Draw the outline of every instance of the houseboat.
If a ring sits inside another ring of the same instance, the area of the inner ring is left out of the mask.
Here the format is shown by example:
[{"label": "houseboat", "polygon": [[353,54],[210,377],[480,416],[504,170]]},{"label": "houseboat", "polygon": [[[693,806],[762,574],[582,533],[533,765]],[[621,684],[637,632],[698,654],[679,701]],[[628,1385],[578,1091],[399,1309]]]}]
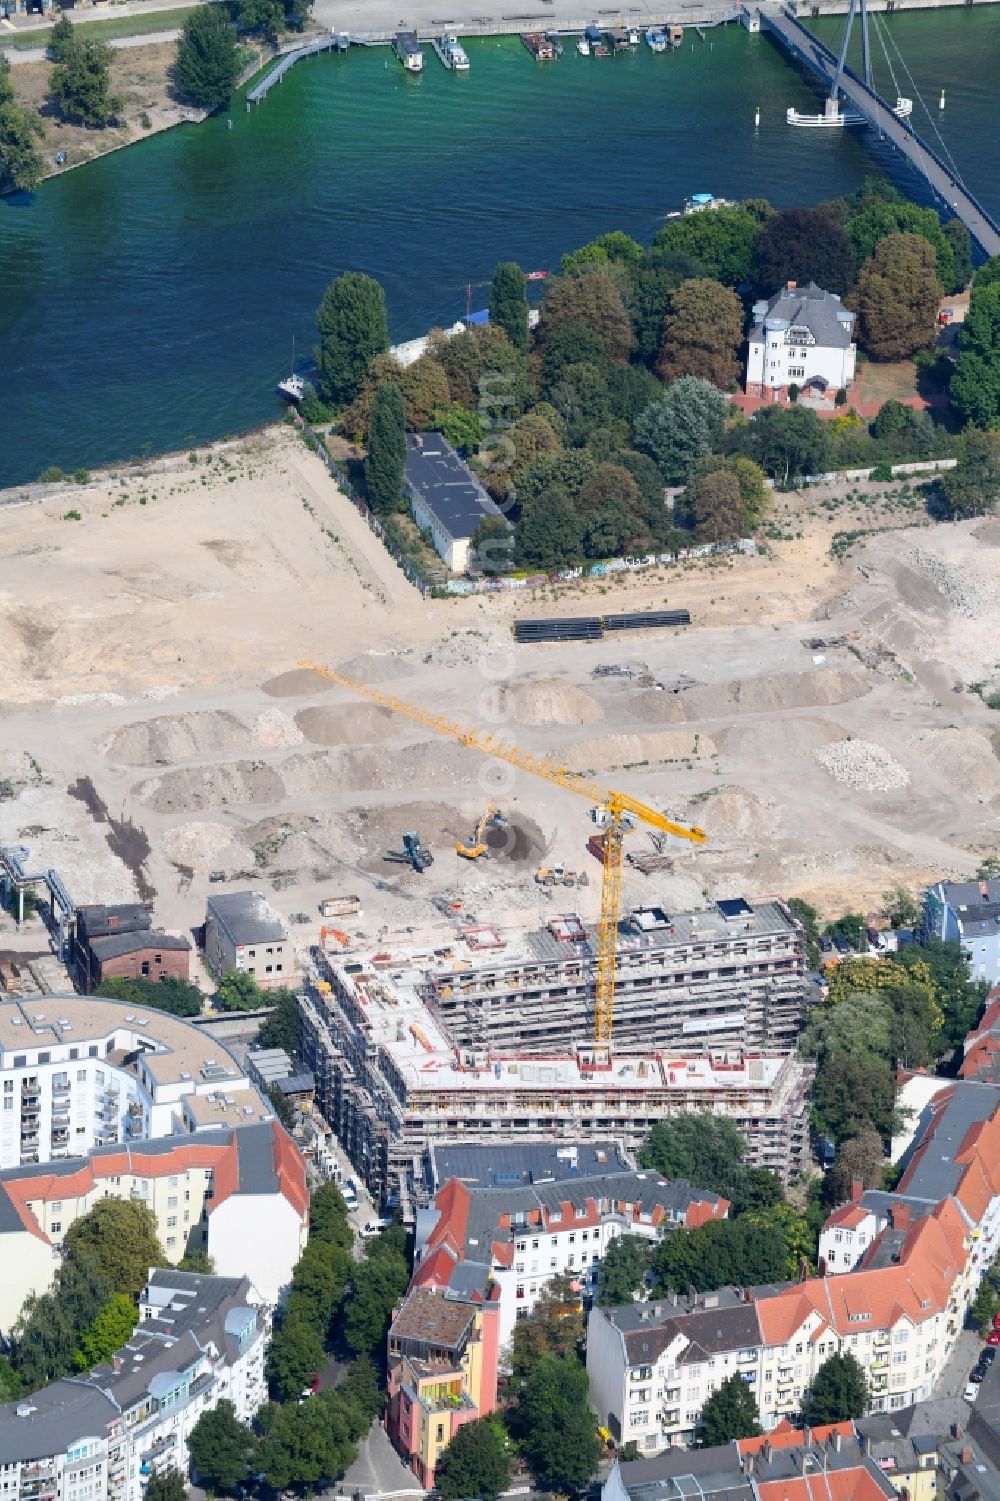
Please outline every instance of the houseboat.
[{"label": "houseboat", "polygon": [[631,47],[638,47],[640,38],[638,29],[634,27],[629,27],[627,33],[628,45]]},{"label": "houseboat", "polygon": [[589,56],[591,51],[591,44],[585,36],[577,39],[576,44],[576,50],[582,56]]},{"label": "houseboat", "polygon": [[629,46],[629,32],[624,28],[617,27],[608,29],[607,36],[612,48],[615,53],[628,50]]},{"label": "houseboat", "polygon": [[432,38],[432,45],[439,58],[447,69],[462,72],[469,70],[469,60],[466,52],[454,34],[446,34]]},{"label": "houseboat", "polygon": [[521,33],[521,42],[537,62],[552,60],[556,57],[555,47],[549,38],[540,32]]},{"label": "houseboat", "polygon": [[407,71],[417,73],[422,71],[424,62],[423,54],[414,31],[401,31],[396,34],[392,45],[397,57]]},{"label": "houseboat", "polygon": [[674,24],[666,27],[666,33],[668,44],[672,50],[676,50],[683,44],[683,27],[679,25]]},{"label": "houseboat", "polygon": [[645,40],[651,51],[655,53],[662,53],[666,51],[668,45],[666,33],[662,28],[649,28],[645,34]]}]

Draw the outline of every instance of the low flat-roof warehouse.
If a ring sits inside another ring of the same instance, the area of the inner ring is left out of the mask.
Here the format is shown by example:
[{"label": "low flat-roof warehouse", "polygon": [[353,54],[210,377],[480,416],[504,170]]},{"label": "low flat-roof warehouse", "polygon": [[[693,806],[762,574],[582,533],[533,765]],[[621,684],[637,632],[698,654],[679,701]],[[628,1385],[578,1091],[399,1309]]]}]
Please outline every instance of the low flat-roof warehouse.
[{"label": "low flat-roof warehouse", "polygon": [[502,517],[502,513],[462,459],[440,433],[430,432],[421,434],[408,433],[405,469],[405,485],[415,521],[421,529],[430,532],[435,549],[453,572],[460,573],[467,571],[470,541],[481,521],[488,516]]}]

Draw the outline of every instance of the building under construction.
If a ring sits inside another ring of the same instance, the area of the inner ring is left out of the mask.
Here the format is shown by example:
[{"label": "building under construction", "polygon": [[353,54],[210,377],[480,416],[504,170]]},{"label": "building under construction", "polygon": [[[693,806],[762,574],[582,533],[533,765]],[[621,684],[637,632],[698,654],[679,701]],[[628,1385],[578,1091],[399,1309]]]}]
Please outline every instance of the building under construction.
[{"label": "building under construction", "polygon": [[658,1118],[705,1107],[732,1116],[745,1135],[750,1163],[770,1167],[786,1181],[802,1169],[808,1148],[806,1099],[810,1068],[792,1055],[804,997],[806,964],[803,932],[782,902],[737,900],[674,917],[653,906],[632,912],[620,926],[614,1020],[614,1049],[610,1059],[593,1045],[595,933],[573,914],[554,918],[541,931],[506,934],[484,925],[469,926],[440,947],[400,949],[327,961],[324,983],[303,1000],[305,1058],[316,1076],[317,1102],[376,1194],[407,1196],[420,1178],[420,1159],[427,1142],[465,1137],[512,1139],[615,1139],[634,1152]]}]

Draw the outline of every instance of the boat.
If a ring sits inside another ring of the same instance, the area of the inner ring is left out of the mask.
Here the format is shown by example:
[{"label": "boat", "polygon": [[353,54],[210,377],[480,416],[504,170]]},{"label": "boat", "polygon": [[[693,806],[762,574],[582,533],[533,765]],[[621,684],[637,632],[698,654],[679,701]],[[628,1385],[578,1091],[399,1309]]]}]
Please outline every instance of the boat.
[{"label": "boat", "polygon": [[628,50],[629,46],[629,32],[623,27],[608,28],[607,34],[614,52],[618,52]]},{"label": "boat", "polygon": [[683,214],[688,215],[698,212],[723,208],[729,206],[729,201],[725,199],[706,192],[699,192],[692,195],[685,200]]},{"label": "boat", "polygon": [[392,45],[397,57],[407,71],[414,72],[422,72],[424,60],[415,32],[411,31],[401,31],[396,33]]},{"label": "boat", "polygon": [[627,34],[628,46],[635,47],[639,45],[640,38],[638,29],[634,27],[629,27]]},{"label": "boat", "polygon": [[666,28],[667,39],[670,48],[676,50],[683,44],[683,26],[676,24],[672,24]]},{"label": "boat", "polygon": [[532,282],[544,280],[548,274],[546,270],[535,270],[525,274],[525,281]]},{"label": "boat", "polygon": [[586,27],[584,35],[587,42],[592,50],[603,41],[603,34],[601,30],[597,25],[591,24]]},{"label": "boat", "polygon": [[645,40],[651,51],[655,53],[662,53],[666,51],[668,46],[667,37],[665,31],[661,28],[649,28],[645,34]]},{"label": "boat", "polygon": [[558,33],[554,30],[550,30],[545,33],[546,40],[551,43],[557,58],[562,56],[563,52],[563,45]]},{"label": "boat", "polygon": [[456,71],[469,71],[469,60],[466,52],[455,35],[446,33],[432,39],[432,45],[439,58],[446,68]]},{"label": "boat", "polygon": [[[860,112],[852,110],[840,110],[836,101],[828,100],[823,113],[814,115],[801,113],[792,107],[786,110],[786,123],[800,128],[836,129],[848,126],[864,125],[869,123]],[[898,118],[903,120],[911,115],[913,107],[912,99],[902,96],[897,96],[896,104],[891,112]]]},{"label": "boat", "polygon": [[602,43],[597,43],[592,46],[592,54],[596,57],[608,57],[610,54],[608,47]]},{"label": "boat", "polygon": [[295,372],[295,341],[293,336],[290,374],[278,383],[277,390],[288,401],[296,404],[300,402],[305,392],[305,380]]},{"label": "boat", "polygon": [[537,61],[553,60],[556,56],[555,49],[551,41],[542,32],[527,32],[520,34],[520,39],[525,47]]},{"label": "boat", "polygon": [[590,43],[585,37],[577,38],[576,45],[576,51],[582,56],[589,56],[591,51]]}]

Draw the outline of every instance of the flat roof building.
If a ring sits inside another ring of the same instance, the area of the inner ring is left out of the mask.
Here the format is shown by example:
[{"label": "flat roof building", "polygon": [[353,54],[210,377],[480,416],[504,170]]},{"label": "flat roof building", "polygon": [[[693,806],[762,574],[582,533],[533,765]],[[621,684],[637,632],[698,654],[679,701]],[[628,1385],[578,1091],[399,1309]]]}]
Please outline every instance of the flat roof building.
[{"label": "flat roof building", "polygon": [[414,519],[421,530],[430,532],[434,547],[453,573],[467,572],[470,540],[485,517],[502,517],[502,513],[468,466],[439,432],[419,434],[408,433],[404,480]]},{"label": "flat roof building", "polygon": [[293,949],[283,922],[271,907],[262,892],[244,891],[210,896],[206,902],[205,957],[210,970],[218,977],[233,969],[249,974],[260,988],[277,988],[296,984]]}]

